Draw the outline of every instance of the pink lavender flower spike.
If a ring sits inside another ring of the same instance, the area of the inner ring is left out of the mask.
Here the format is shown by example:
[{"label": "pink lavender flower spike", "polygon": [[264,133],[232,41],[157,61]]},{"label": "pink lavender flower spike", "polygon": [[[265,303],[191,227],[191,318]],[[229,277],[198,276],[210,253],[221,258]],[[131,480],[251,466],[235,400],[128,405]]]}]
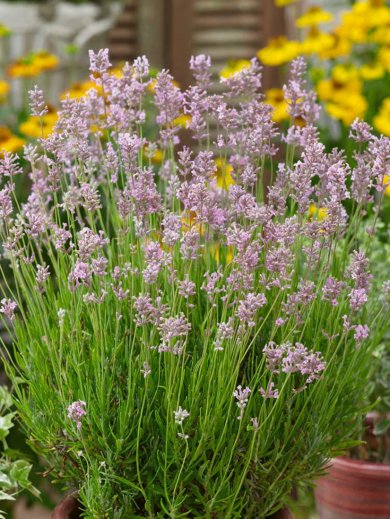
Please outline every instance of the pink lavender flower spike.
[{"label": "pink lavender flower spike", "polygon": [[31,115],[35,116],[42,117],[48,113],[48,108],[45,103],[43,95],[43,91],[39,89],[36,84],[33,89],[29,91],[28,95],[29,95]]},{"label": "pink lavender flower spike", "polygon": [[201,54],[199,55],[191,57],[189,65],[192,72],[200,87],[202,88],[206,88],[209,86],[211,77],[210,66],[211,68],[211,60],[210,56],[205,55]]},{"label": "pink lavender flower spike", "polygon": [[11,321],[14,320],[15,316],[15,311],[17,307],[17,303],[14,301],[10,299],[2,298],[1,303],[0,312],[7,316]]},{"label": "pink lavender flower spike", "polygon": [[175,421],[175,423],[179,425],[182,425],[184,420],[190,416],[190,413],[185,409],[183,409],[180,405],[176,411],[174,411]]},{"label": "pink lavender flower spike", "polygon": [[360,345],[361,342],[369,337],[370,333],[370,329],[367,325],[363,325],[359,324],[355,326],[354,331],[354,338],[356,341],[357,345]]},{"label": "pink lavender flower spike", "polygon": [[82,426],[82,418],[87,414],[86,407],[86,402],[80,400],[74,402],[68,407],[68,411],[67,416],[76,423],[77,429],[80,430]]},{"label": "pink lavender flower spike", "polygon": [[109,60],[109,49],[100,49],[96,54],[93,50],[89,50],[90,70],[94,73],[101,74],[105,72],[112,66]]},{"label": "pink lavender flower spike", "polygon": [[262,388],[261,387],[259,391],[262,397],[266,399],[277,399],[279,395],[279,391],[275,386],[273,382],[270,382],[267,389]]},{"label": "pink lavender flower spike", "polygon": [[240,410],[240,415],[236,418],[240,420],[241,420],[243,416],[244,410],[246,408],[249,398],[250,392],[251,394],[251,388],[247,387],[243,389],[241,385],[239,385],[233,393],[233,395],[236,399],[237,400],[236,404]]}]

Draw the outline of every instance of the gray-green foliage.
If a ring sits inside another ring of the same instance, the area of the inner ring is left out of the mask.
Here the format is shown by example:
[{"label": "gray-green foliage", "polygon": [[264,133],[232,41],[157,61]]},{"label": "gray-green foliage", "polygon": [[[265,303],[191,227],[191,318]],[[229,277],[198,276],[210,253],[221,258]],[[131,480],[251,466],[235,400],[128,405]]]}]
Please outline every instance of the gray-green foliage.
[{"label": "gray-green foliage", "polygon": [[[297,135],[306,135],[307,146],[290,145],[267,198],[264,193],[265,163],[272,164],[274,127],[259,90],[260,72],[255,62],[226,85],[226,97],[215,97],[205,91],[198,95],[208,100],[200,116],[195,102],[193,120],[202,152],[182,150],[176,146],[177,118],[182,115],[183,97],[166,71],[160,72],[153,87],[144,57],[123,70],[122,77],[108,75],[108,52],[91,53],[91,69],[104,87],[89,93],[86,99],[64,101],[62,115],[53,135],[44,144],[45,150],[27,148],[33,184],[31,196],[16,216],[20,203],[13,199],[13,180],[1,192],[4,202],[2,236],[15,278],[17,310],[13,323],[15,347],[7,368],[16,385],[17,407],[33,447],[46,460],[50,474],[64,486],[78,492],[84,515],[89,518],[262,518],[281,507],[294,486],[320,475],[328,459],[354,445],[365,408],[373,355],[388,323],[387,293],[371,289],[366,243],[356,235],[363,218],[380,205],[380,197],[366,204],[350,201],[350,171],[341,153],[326,153],[311,122],[313,96],[305,93],[299,76],[290,86],[296,113],[306,107],[307,127],[291,126]],[[155,142],[143,141],[143,112],[138,112],[149,86],[154,88],[158,120],[150,121],[160,138]],[[380,152],[385,155],[387,143],[370,136],[364,160],[368,171]],[[211,149],[207,106],[222,126],[217,153]],[[14,158],[7,156],[1,165],[5,179],[19,174]],[[379,165],[375,176],[364,185],[368,191],[383,185]],[[38,88],[32,94],[36,114],[45,110]],[[235,184],[227,183],[227,162],[235,160]],[[162,166],[156,168],[151,161],[157,147],[162,147]],[[3,298],[1,310],[13,319],[12,302]],[[277,357],[273,368],[265,352],[274,344]],[[325,208],[319,215],[308,213],[309,203]],[[364,301],[352,303],[357,290]],[[294,165],[294,151],[301,159]]]},{"label": "gray-green foliage", "polygon": [[[372,453],[373,456],[377,461],[389,463],[390,459],[390,327],[388,327],[381,342],[373,355],[374,365],[371,384],[372,388],[371,401],[373,404],[373,410],[379,413],[380,417],[375,423],[374,432],[378,437],[378,452]],[[364,242],[368,249],[377,290],[380,288],[380,283],[388,279],[390,270],[390,242],[387,223],[379,218],[376,223],[378,231],[374,236],[370,236],[366,229],[371,229],[375,219],[372,217],[362,225],[359,234],[359,238]],[[390,206],[390,200],[387,198],[384,210],[384,217],[389,214]],[[367,448],[371,448],[368,443]]]}]

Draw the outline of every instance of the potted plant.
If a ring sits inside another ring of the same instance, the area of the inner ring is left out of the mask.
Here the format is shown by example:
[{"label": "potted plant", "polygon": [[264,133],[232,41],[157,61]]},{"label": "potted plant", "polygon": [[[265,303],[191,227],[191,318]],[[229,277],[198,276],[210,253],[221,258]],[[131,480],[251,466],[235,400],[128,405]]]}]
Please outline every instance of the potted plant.
[{"label": "potted plant", "polygon": [[[356,122],[350,135],[365,149],[364,172],[349,169],[341,152],[325,152],[315,127],[318,108],[313,93],[305,90],[305,62],[295,61],[285,90],[291,116],[286,159],[276,169],[272,162],[277,146],[277,131],[261,92],[261,70],[256,60],[232,76],[221,79],[223,93],[211,94],[210,58],[202,55],[190,59],[196,83],[183,93],[166,70],[151,80],[145,56],[111,75],[108,51],[90,52],[91,76],[97,84],[83,99],[64,99],[53,134],[26,148],[24,156],[30,165],[31,193],[26,200],[13,201],[14,179],[23,174],[16,156],[6,153],[0,163],[3,205],[1,234],[7,259],[13,269],[16,291],[4,293],[0,310],[13,324],[14,349],[7,370],[15,385],[16,406],[33,448],[47,461],[49,474],[76,498],[81,512],[88,517],[109,518],[148,517],[267,517],[281,509],[297,481],[309,482],[322,471],[325,460],[357,443],[353,440],[364,409],[361,405],[369,377],[371,355],[383,335],[389,313],[387,285],[372,293],[369,260],[355,232],[365,215],[378,209],[381,201],[371,195],[383,189],[383,170],[388,167],[390,140],[373,136],[364,123]],[[30,94],[32,114],[42,118],[47,111],[42,92],[36,87]],[[183,118],[194,139],[194,150],[179,144]],[[263,178],[267,166],[275,178],[265,194]],[[146,139],[144,130],[149,124],[157,131],[157,140]],[[211,122],[219,129],[214,143]]]},{"label": "potted plant", "polygon": [[376,412],[368,414],[365,420],[362,438],[365,442],[364,447],[357,448],[351,452],[349,457],[336,458],[332,460],[329,472],[326,476],[318,480],[315,493],[317,510],[321,519],[360,519],[364,518],[371,519],[390,517],[390,461],[389,456],[390,448],[389,421],[390,415],[382,416]]},{"label": "potted plant", "polygon": [[[370,396],[372,410],[366,415],[361,436],[362,444],[351,450],[348,457],[337,458],[331,461],[331,467],[328,475],[318,480],[315,493],[316,497],[317,509],[321,519],[344,519],[381,518],[390,517],[390,339],[388,331],[383,341],[372,360],[375,366],[373,373],[371,386],[373,390]],[[378,277],[389,271],[390,263],[390,247],[385,235],[385,223],[378,221],[383,235],[381,242],[376,236],[371,242],[371,256],[376,266]]]}]

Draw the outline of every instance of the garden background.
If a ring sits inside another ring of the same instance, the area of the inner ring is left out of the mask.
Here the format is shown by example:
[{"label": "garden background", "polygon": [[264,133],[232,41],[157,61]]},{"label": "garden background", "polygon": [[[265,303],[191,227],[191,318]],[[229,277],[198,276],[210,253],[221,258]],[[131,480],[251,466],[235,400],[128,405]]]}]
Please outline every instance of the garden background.
[{"label": "garden background", "polygon": [[[57,120],[58,101],[69,95],[75,98],[83,96],[93,85],[87,75],[89,49],[109,48],[111,61],[120,75],[120,65],[145,53],[155,69],[168,68],[181,88],[186,88],[193,80],[187,63],[192,55],[203,54],[211,56],[213,74],[228,77],[250,66],[250,59],[256,56],[264,67],[263,84],[265,98],[274,108],[273,119],[281,128],[286,127],[289,115],[281,86],[288,76],[288,64],[299,55],[304,55],[308,64],[308,79],[315,89],[323,107],[319,125],[322,138],[329,149],[336,144],[352,154],[348,128],[356,117],[366,120],[379,132],[390,137],[390,8],[384,0],[347,1],[253,0],[143,0],[84,2],[21,2],[0,0],[0,153],[7,151],[18,153],[30,141],[50,134]],[[43,88],[50,104],[48,113],[43,116],[43,129],[39,117],[29,115],[28,92],[36,84]],[[17,519],[45,518],[48,513],[30,497],[22,495],[11,516]],[[311,491],[300,493],[292,507],[297,518],[315,517]],[[41,488],[46,506],[58,499],[58,493],[51,488]],[[379,254],[377,268],[388,269],[388,244]],[[308,212],[320,220],[326,217],[326,208],[311,205]],[[187,119],[183,114],[180,122],[182,143],[191,143],[186,128]],[[23,450],[20,433],[12,433],[16,448]],[[157,164],[162,159],[160,150],[156,150],[152,161]],[[388,203],[384,211],[384,221],[389,218],[390,208]],[[34,465],[39,473],[39,460],[30,455]],[[386,183],[385,196],[390,199],[390,187]],[[7,343],[7,334],[3,329],[3,338]],[[26,511],[27,503],[33,507]]]}]

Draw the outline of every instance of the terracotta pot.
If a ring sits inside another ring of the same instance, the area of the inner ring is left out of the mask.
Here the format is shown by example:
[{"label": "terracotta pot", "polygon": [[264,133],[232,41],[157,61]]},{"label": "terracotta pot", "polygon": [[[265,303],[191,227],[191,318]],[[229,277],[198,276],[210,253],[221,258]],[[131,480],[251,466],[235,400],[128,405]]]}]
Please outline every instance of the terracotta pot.
[{"label": "terracotta pot", "polygon": [[51,515],[51,519],[80,519],[80,513],[78,503],[75,497],[71,496],[68,496],[55,508]]},{"label": "terracotta pot", "polygon": [[[51,519],[80,519],[80,513],[77,500],[73,496],[68,496],[56,507],[51,516]],[[293,519],[293,516],[287,508],[285,508],[268,517],[268,519]]]},{"label": "terracotta pot", "polygon": [[291,513],[288,508],[282,508],[284,509],[280,510],[271,516],[270,516],[266,519],[293,519],[293,517]]},{"label": "terracotta pot", "polygon": [[390,519],[390,464],[373,463],[355,459],[345,458],[337,458],[332,461],[332,465],[328,474],[318,480],[315,492],[317,509],[320,519]]}]

